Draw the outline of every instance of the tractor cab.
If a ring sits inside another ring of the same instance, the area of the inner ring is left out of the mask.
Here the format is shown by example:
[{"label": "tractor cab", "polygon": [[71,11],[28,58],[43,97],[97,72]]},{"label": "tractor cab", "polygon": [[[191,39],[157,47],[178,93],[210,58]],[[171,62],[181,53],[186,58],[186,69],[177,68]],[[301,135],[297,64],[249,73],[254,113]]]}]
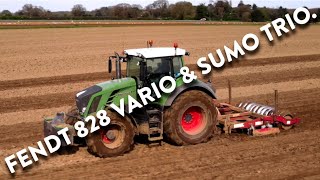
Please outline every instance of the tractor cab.
[{"label": "tractor cab", "polygon": [[170,76],[177,79],[180,75],[180,68],[184,66],[183,56],[190,54],[186,50],[175,47],[169,47],[155,48],[149,47],[151,48],[131,49],[125,50],[124,53],[125,56],[122,57],[115,53],[115,56],[109,56],[109,74],[112,70],[112,60],[116,60],[116,78],[119,79],[123,78],[121,74],[121,67],[120,62],[127,62],[126,69],[126,77],[131,77],[137,80],[138,89],[142,87],[147,86],[153,82],[158,83],[162,77],[166,76]]}]

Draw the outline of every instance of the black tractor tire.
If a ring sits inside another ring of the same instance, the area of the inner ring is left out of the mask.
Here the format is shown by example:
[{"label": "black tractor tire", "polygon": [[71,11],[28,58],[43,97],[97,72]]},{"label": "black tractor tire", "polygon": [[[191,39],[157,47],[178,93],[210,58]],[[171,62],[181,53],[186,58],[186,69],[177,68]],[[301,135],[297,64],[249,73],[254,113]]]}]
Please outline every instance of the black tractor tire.
[{"label": "black tractor tire", "polygon": [[[102,158],[109,157],[119,156],[123,154],[132,150],[134,145],[134,140],[135,132],[134,127],[130,120],[124,117],[122,117],[116,113],[108,111],[108,115],[111,120],[110,124],[104,127],[100,127],[100,129],[93,133],[89,133],[86,138],[86,142],[88,147],[88,151],[93,154]],[[105,142],[109,141],[105,132],[109,132],[112,131],[116,134],[113,142]]]},{"label": "black tractor tire", "polygon": [[[209,141],[212,137],[216,129],[217,121],[217,111],[214,104],[212,102],[212,97],[201,91],[191,90],[179,95],[177,99],[173,102],[172,106],[165,110],[164,115],[164,132],[167,139],[171,142],[177,145],[189,145],[203,143]],[[196,131],[191,133],[189,126],[192,127],[191,124],[195,125]],[[194,124],[197,120],[200,123]]]},{"label": "black tractor tire", "polygon": [[66,114],[65,121],[66,124],[73,125],[80,119],[76,118],[79,117],[79,111],[76,105],[73,105],[68,111]]}]

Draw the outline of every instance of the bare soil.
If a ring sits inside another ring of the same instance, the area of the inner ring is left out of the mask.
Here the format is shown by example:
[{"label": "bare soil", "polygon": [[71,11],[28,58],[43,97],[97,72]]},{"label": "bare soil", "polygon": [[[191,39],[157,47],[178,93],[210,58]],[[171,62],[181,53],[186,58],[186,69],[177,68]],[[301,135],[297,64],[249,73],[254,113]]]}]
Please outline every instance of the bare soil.
[{"label": "bare soil", "polygon": [[178,42],[180,47],[188,50],[192,55],[186,58],[187,64],[194,64],[201,57],[207,56],[208,53],[215,53],[216,49],[222,48],[226,45],[232,47],[234,39],[241,43],[242,37],[249,33],[256,33],[260,38],[260,50],[253,54],[247,54],[245,58],[264,58],[303,55],[318,54],[319,36],[320,26],[316,25],[307,27],[303,29],[299,28],[294,32],[290,32],[280,40],[275,40],[274,44],[270,44],[266,41],[266,37],[259,32],[259,26],[235,26],[230,25],[226,26],[145,26],[98,28],[54,29],[33,29],[11,30],[0,30],[0,50],[1,54],[0,59],[1,65],[0,80],[8,80],[41,77],[46,77],[99,72],[106,71],[106,61],[109,55],[113,55],[114,51],[121,52],[125,49],[146,47],[146,41],[150,39],[154,40],[154,46],[173,46],[173,42]]},{"label": "bare soil", "polygon": [[[287,37],[271,46],[262,40],[260,52],[226,66],[223,70],[213,72],[210,77],[200,77],[205,81],[210,78],[217,89],[217,95],[222,102],[228,99],[227,80],[231,81],[233,88],[233,101],[237,102],[249,100],[261,103],[273,105],[273,89],[279,89],[280,109],[287,109],[303,119],[302,123],[291,130],[275,135],[263,137],[250,137],[244,134],[217,135],[208,143],[191,146],[179,147],[165,143],[161,146],[149,147],[145,143],[137,142],[133,151],[120,157],[102,159],[95,157],[88,153],[85,147],[80,147],[75,153],[68,155],[53,155],[40,161],[32,167],[22,171],[20,168],[14,177],[24,179],[72,179],[76,178],[101,179],[109,178],[124,179],[214,179],[303,179],[320,179],[320,113],[320,56],[318,48],[320,43],[319,26],[312,26],[305,29],[300,29],[291,37]],[[11,177],[4,165],[4,158],[28,146],[35,146],[37,141],[43,139],[43,130],[42,117],[54,115],[56,112],[65,111],[73,104],[75,93],[88,86],[112,78],[105,71],[105,59],[115,50],[120,52],[123,48],[123,41],[125,48],[134,48],[144,46],[147,39],[154,39],[157,46],[170,46],[172,42],[179,41],[181,47],[188,49],[193,55],[187,58],[188,66],[200,73],[195,63],[198,58],[237,39],[250,32],[257,32],[258,26],[155,26],[145,27],[83,28],[75,29],[46,29],[0,30],[0,43],[6,46],[0,46],[0,93],[0,137],[0,178],[6,179]]]}]

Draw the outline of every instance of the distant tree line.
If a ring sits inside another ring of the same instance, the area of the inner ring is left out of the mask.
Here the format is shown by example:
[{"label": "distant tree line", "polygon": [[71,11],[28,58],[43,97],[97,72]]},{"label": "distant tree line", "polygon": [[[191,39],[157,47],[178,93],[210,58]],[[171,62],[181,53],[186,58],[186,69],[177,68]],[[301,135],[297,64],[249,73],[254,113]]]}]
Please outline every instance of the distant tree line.
[{"label": "distant tree line", "polygon": [[[153,3],[143,7],[137,4],[130,5],[130,4],[123,3],[113,6],[103,7],[89,12],[83,5],[79,4],[75,5],[70,11],[64,11],[54,12],[47,10],[40,6],[35,6],[31,4],[27,4],[22,7],[22,9],[16,12],[11,12],[7,10],[3,10],[0,14],[0,19],[17,20],[95,20],[200,20],[223,21],[263,22],[273,20],[280,17],[284,17],[285,14],[290,13],[292,14],[293,10],[289,10],[282,7],[275,9],[264,7],[259,7],[255,4],[245,4],[242,0],[236,7],[232,7],[231,1],[223,0],[210,1],[208,5],[204,4],[194,5],[190,2],[185,1],[181,1],[174,4],[169,4],[168,0],[155,0]],[[318,18],[312,21],[319,22],[320,20],[320,9],[313,9],[314,13],[318,13]]]}]

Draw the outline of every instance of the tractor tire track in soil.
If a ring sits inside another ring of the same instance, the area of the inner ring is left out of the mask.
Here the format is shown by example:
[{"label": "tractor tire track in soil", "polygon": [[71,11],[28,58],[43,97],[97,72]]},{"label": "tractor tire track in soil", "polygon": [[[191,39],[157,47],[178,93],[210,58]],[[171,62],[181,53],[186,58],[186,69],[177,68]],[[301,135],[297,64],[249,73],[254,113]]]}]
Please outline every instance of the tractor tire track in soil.
[{"label": "tractor tire track in soil", "polygon": [[6,113],[11,112],[22,111],[38,109],[44,109],[63,106],[66,105],[72,105],[75,101],[75,96],[76,92],[69,92],[65,93],[60,93],[44,95],[36,96],[18,97],[5,99],[1,99],[0,106],[0,113]]},{"label": "tractor tire track in soil", "polygon": [[0,84],[0,91],[12,89],[17,88],[33,87],[47,85],[59,85],[69,83],[75,83],[89,81],[101,80],[106,79],[110,79],[109,73],[105,72],[97,72],[95,73],[78,74],[72,75],[57,76],[51,77],[46,77],[36,78],[16,80],[1,81]]},{"label": "tractor tire track in soil", "polygon": [[[139,138],[133,151],[120,157],[102,159],[89,154],[86,147],[81,147],[74,153],[67,155],[54,154],[42,159],[32,167],[22,171],[20,166],[15,178],[28,179],[72,179],[76,178],[99,179],[105,178],[128,179],[232,179],[320,179],[320,85],[320,55],[317,48],[319,43],[319,27],[311,26],[302,32],[298,28],[294,39],[288,38],[274,46],[268,46],[268,42],[264,40],[260,52],[226,64],[223,69],[214,69],[211,78],[220,101],[227,101],[227,80],[231,81],[233,97],[233,102],[251,101],[273,106],[274,100],[273,89],[279,89],[279,110],[289,110],[302,119],[301,123],[294,128],[276,135],[261,137],[252,137],[240,133],[217,135],[208,143],[191,146],[174,146],[166,143],[162,146],[150,147]],[[1,63],[3,67],[0,84],[2,95],[0,99],[0,137],[0,179],[11,178],[4,163],[4,158],[29,146],[36,147],[38,141],[43,139],[43,125],[42,116],[50,116],[65,110],[74,103],[75,93],[82,87],[111,79],[113,75],[108,74],[102,64],[106,56],[116,51],[120,52],[124,49],[119,41],[125,33],[130,39],[126,47],[136,47],[148,36],[159,34],[157,46],[167,46],[171,39],[182,41],[180,45],[193,53],[184,60],[190,68],[200,75],[200,70],[195,63],[198,58],[225,45],[219,42],[232,42],[249,31],[258,32],[258,27],[242,26],[227,27],[229,33],[225,33],[225,27],[189,27],[188,31],[184,31],[185,27],[177,27],[166,32],[167,27],[151,27],[112,28],[100,28],[33,30],[4,30],[2,41],[6,46],[1,47]],[[202,36],[194,36],[192,32],[201,32]],[[270,58],[257,58],[257,57],[279,56]],[[207,77],[198,76],[205,82]],[[83,37],[80,43],[78,37]],[[224,34],[219,37],[215,34]]]},{"label": "tractor tire track in soil", "polygon": [[[31,168],[25,171],[17,173],[16,178],[26,178],[39,179],[48,178],[48,174],[59,171],[51,178],[70,178],[78,176],[92,178],[97,178],[106,174],[111,178],[137,178],[142,179],[150,177],[175,178],[182,178],[186,177],[191,178],[203,177],[212,178],[234,178],[238,177],[245,178],[252,177],[274,179],[281,177],[319,177],[320,160],[320,154],[318,150],[320,147],[320,136],[318,132],[320,125],[319,118],[320,114],[318,110],[320,105],[320,101],[314,101],[314,97],[319,97],[320,88],[285,92],[279,94],[280,108],[284,108],[296,112],[303,120],[299,126],[289,131],[280,134],[276,136],[260,137],[250,137],[244,134],[234,134],[230,136],[223,135],[217,136],[212,140],[207,143],[193,146],[180,147],[163,144],[165,146],[149,148],[144,144],[137,144],[134,150],[125,156],[104,159],[96,158],[86,152],[86,148],[82,148],[74,154],[53,156],[44,160],[40,160],[43,164]],[[0,127],[0,135],[5,138],[0,138],[0,146],[4,151],[6,156],[28,146],[36,146],[35,143],[43,138],[42,129],[43,125],[40,119],[39,122],[22,123]],[[237,102],[247,100],[247,99],[262,103],[272,104],[273,100],[273,93],[268,94],[237,98],[233,99]],[[7,134],[12,134],[12,132],[18,132],[13,136],[7,136]],[[278,176],[269,176],[276,171]],[[296,169],[297,166],[305,168],[300,169]],[[315,114],[310,114],[311,110]]]},{"label": "tractor tire track in soil", "polygon": [[[133,151],[121,157],[102,159],[94,157],[87,152],[85,147],[81,147],[75,154],[65,155],[56,155],[40,160],[41,164],[36,165],[22,172],[18,171],[16,178],[49,179],[48,174],[55,172],[54,179],[79,177],[86,178],[98,178],[106,175],[110,178],[135,178],[144,179],[149,177],[176,178],[197,178],[201,177],[210,179],[215,178],[221,179],[232,178],[265,178],[272,179],[281,178],[320,177],[320,152],[320,135],[317,131],[320,127],[320,87],[314,86],[312,87],[279,92],[279,109],[294,112],[297,116],[302,118],[302,123],[293,129],[274,136],[260,137],[250,137],[244,134],[218,135],[207,143],[193,146],[179,147],[170,145],[165,143],[164,146],[150,148],[145,144],[137,143]],[[273,83],[285,84],[289,81],[294,82],[320,78],[320,72],[317,67],[309,67],[290,71],[281,71],[276,70],[267,72],[233,75],[213,76],[213,84],[218,89],[226,89],[228,80],[232,82],[232,87],[249,87],[245,92],[250,92],[251,86]],[[4,157],[9,155],[29,146],[36,146],[36,142],[43,139],[43,126],[42,119],[25,122],[17,122],[13,124],[0,126],[0,149]],[[74,104],[75,92],[59,92],[53,94],[49,93],[44,95],[6,98],[1,98],[0,105],[0,114],[16,112],[26,113],[35,114],[33,110],[54,108]],[[0,90],[10,90],[16,88],[21,88],[54,85],[63,85],[69,83],[87,82],[111,79],[106,72],[93,73],[4,81],[0,82]],[[242,60],[237,66],[250,66],[254,67],[274,64],[319,61],[320,55],[305,56]],[[233,98],[233,102],[252,101],[273,106],[274,94],[268,91],[267,95],[264,91],[252,96],[244,94],[244,96]],[[196,69],[197,65],[188,65],[192,69]],[[297,170],[297,166],[304,167]],[[218,99],[223,102],[227,99]],[[0,175],[0,179],[6,176]],[[31,110],[26,112],[21,111]]]},{"label": "tractor tire track in soil", "polygon": [[267,73],[250,73],[243,75],[239,75],[223,76],[216,78],[212,77],[212,84],[213,84],[215,88],[224,88],[228,86],[228,80],[230,80],[232,87],[237,87],[253,85],[258,85],[271,83],[275,83],[291,81],[296,81],[310,79],[318,78],[320,77],[320,73],[319,68],[309,68],[311,69],[307,69],[297,70],[293,72],[291,71],[278,71]]},{"label": "tractor tire track in soil", "polygon": [[[62,165],[37,171],[37,166],[34,171],[30,170],[16,176],[24,178],[29,177],[40,179],[43,178],[54,169],[57,173],[53,178],[64,178],[79,175],[90,178],[97,177],[106,173],[111,178],[142,178],[158,176],[163,178],[204,177],[220,177],[225,178],[226,175],[234,178],[239,176],[243,178],[248,176],[263,177],[268,177],[274,167],[280,167],[281,170],[294,175],[300,171],[295,169],[297,160],[301,161],[301,165],[308,167],[310,173],[304,174],[307,176],[317,174],[315,169],[319,167],[320,163],[314,160],[320,157],[320,153],[316,151],[319,147],[319,135],[315,129],[308,131],[302,131],[294,133],[289,133],[285,132],[277,136],[261,137],[260,138],[236,135],[216,137],[211,141],[207,143],[193,146],[180,147],[172,146],[166,144],[162,147],[147,148],[146,146],[138,145],[135,150],[125,156],[103,159],[99,159],[91,163],[83,162],[85,158],[67,166]],[[293,154],[300,154],[295,159],[291,158]],[[54,159],[49,159],[47,163],[54,162]],[[87,172],[95,172],[94,175]],[[278,176],[272,176],[274,179]]]},{"label": "tractor tire track in soil", "polygon": [[[50,77],[46,77],[26,79],[0,81],[0,91],[17,88],[32,87],[47,85],[59,85],[69,83],[75,83],[89,81],[106,80],[111,78],[110,74],[106,72],[97,72],[93,73],[80,74],[68,75]],[[226,65],[226,67],[231,66],[241,67],[250,66],[261,66],[273,64],[280,64],[300,62],[309,62],[320,61],[320,53],[315,55],[295,56],[280,57],[272,58],[250,59],[244,59],[240,61],[233,62]],[[196,64],[187,65],[190,69],[195,70],[199,69]],[[122,72],[125,74],[125,71]]]},{"label": "tractor tire track in soil", "polygon": [[[292,112],[296,112],[296,116],[303,118],[304,121],[309,123],[304,124],[302,121],[302,125],[311,129],[315,127],[320,127],[320,122],[315,120],[320,116],[320,112],[316,110],[320,108],[320,101],[314,102],[312,101],[315,96],[319,97],[320,93],[320,88],[316,89],[303,90],[295,91],[291,91],[279,93],[279,102],[284,102],[279,104],[279,110],[288,110]],[[14,148],[17,144],[22,147],[36,142],[33,142],[42,139],[43,124],[41,119],[36,122],[20,123],[13,125],[8,125],[0,126],[0,135],[5,138],[0,139],[0,148]],[[234,99],[234,102],[240,102],[246,100],[251,100],[255,102],[261,103],[268,104],[272,105],[274,96],[274,93],[259,95],[237,98]],[[10,132],[19,132],[19,134],[12,136],[6,136],[6,134],[10,134]],[[316,121],[311,121],[313,119]],[[304,108],[307,106],[308,108]]]},{"label": "tractor tire track in soil", "polygon": [[[215,88],[219,89],[227,87],[227,80],[232,80],[232,87],[238,87],[263,84],[272,83],[284,82],[292,80],[296,81],[299,80],[311,79],[320,77],[320,72],[317,67],[308,69],[296,70],[294,73],[290,71],[279,72],[265,73],[258,73],[248,74],[236,76],[237,75],[227,76],[222,76],[217,78],[213,78],[213,84]],[[34,96],[18,97],[6,98],[2,98],[0,102],[0,113],[4,113],[36,109],[44,109],[63,106],[66,105],[72,105],[74,102],[76,92],[65,92],[63,93],[59,93],[42,95]]]}]

